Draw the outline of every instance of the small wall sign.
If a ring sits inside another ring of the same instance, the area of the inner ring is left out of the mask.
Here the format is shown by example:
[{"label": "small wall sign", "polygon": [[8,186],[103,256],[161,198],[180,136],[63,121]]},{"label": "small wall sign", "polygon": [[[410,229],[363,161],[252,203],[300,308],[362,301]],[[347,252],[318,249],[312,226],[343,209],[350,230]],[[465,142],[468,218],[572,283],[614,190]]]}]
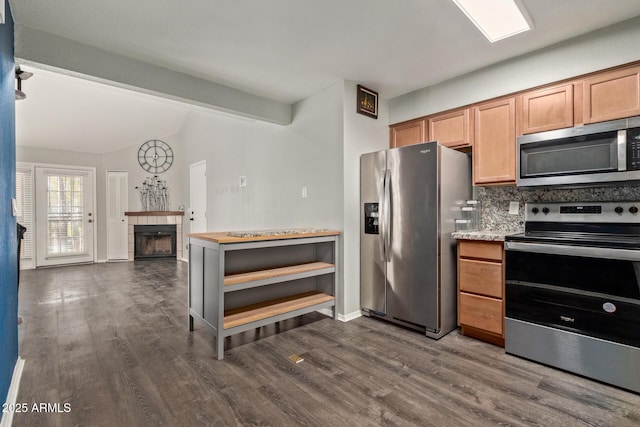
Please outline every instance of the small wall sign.
[{"label": "small wall sign", "polygon": [[358,84],[357,89],[357,113],[358,113],[377,119],[378,113],[378,93],[364,87]]}]

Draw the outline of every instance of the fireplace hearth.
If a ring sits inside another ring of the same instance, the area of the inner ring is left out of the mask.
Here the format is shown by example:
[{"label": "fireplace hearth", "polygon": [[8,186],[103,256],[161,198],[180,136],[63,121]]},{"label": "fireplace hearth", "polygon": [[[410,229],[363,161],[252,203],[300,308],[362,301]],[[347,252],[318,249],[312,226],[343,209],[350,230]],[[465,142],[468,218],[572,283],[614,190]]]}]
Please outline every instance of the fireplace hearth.
[{"label": "fireplace hearth", "polygon": [[134,259],[165,258],[176,258],[177,252],[177,246],[176,225],[164,224],[160,225],[134,225]]},{"label": "fireplace hearth", "polygon": [[[184,261],[183,257],[184,253],[183,248],[183,216],[184,212],[180,211],[128,211],[124,213],[128,219],[128,260],[133,261],[137,259],[145,259],[145,257],[140,258],[136,253],[136,246],[135,227],[148,225],[151,226],[174,226],[176,234],[176,245],[175,256],[171,256],[171,258]],[[166,252],[166,241],[162,244],[162,240],[167,238],[157,236],[152,240],[160,240],[160,242],[148,243],[150,245],[149,250],[142,252],[151,252],[158,248],[158,252]],[[146,257],[149,259],[158,258],[157,255],[152,257]],[[161,229],[151,230],[152,231],[162,231]]]}]

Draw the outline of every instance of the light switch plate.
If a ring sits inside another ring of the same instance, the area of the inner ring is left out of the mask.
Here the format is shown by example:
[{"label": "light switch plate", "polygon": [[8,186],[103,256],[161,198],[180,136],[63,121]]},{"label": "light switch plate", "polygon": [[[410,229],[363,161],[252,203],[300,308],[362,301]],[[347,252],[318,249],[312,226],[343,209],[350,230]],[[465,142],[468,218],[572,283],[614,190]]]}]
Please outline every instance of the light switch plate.
[{"label": "light switch plate", "polygon": [[512,215],[517,215],[519,212],[519,202],[515,201],[510,201],[509,206],[509,214]]},{"label": "light switch plate", "polygon": [[305,185],[303,188],[302,186],[301,196],[302,198],[306,198],[308,197],[308,193],[307,188]]},{"label": "light switch plate", "polygon": [[17,216],[17,204],[16,199],[11,199],[12,214],[14,218],[15,217]]},{"label": "light switch plate", "polygon": [[247,185],[247,177],[245,176],[240,176],[239,182],[239,186],[242,187],[246,187]]}]

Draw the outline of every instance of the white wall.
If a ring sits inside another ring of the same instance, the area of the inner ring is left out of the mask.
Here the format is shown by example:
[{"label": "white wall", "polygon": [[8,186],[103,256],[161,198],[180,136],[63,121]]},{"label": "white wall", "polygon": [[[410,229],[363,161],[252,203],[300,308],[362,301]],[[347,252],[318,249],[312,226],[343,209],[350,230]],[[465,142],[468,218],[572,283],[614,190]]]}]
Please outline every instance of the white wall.
[{"label": "white wall", "polygon": [[[140,186],[147,177],[154,177],[153,173],[145,171],[139,164],[138,159],[138,152],[139,146],[134,146],[102,155],[102,165],[105,171],[128,171],[128,211],[138,211],[142,210],[139,198],[139,193],[134,187]],[[158,175],[159,179],[166,180],[170,191],[170,195],[171,203],[170,210],[178,210],[179,205],[184,205],[183,194],[183,182],[182,184],[183,174],[181,157],[182,155],[182,148],[176,136],[162,138],[172,149],[174,153],[174,162],[170,169]]]},{"label": "white wall", "polygon": [[494,65],[433,86],[427,87],[389,100],[389,124],[396,123],[484,100],[525,89],[635,61],[640,60],[640,16],[633,19],[593,32],[523,56]]},{"label": "white wall", "polygon": [[[207,227],[209,231],[303,227],[320,227],[342,229],[342,84],[336,84],[294,105],[294,122],[287,127],[202,112],[192,112],[179,136],[183,149],[183,193],[188,206],[189,165],[202,160],[207,161]],[[247,187],[239,188],[239,178],[242,174],[247,177]],[[301,199],[302,186],[308,186],[308,199]]]},{"label": "white wall", "polygon": [[339,312],[348,316],[359,315],[360,305],[360,208],[360,154],[386,149],[389,144],[388,115],[388,103],[386,99],[379,98],[379,111],[377,120],[356,113],[357,83],[347,80],[344,84],[344,220],[343,249],[344,292],[340,301]]},{"label": "white wall", "polygon": [[[207,230],[214,231],[314,227],[343,230],[343,83],[339,82],[293,105],[293,122],[286,127],[202,111],[193,112],[187,120],[179,137],[183,150],[183,190],[185,205],[189,206],[189,165],[205,159],[207,164]],[[247,187],[240,188],[238,181],[241,175],[247,176]],[[300,194],[303,186],[308,188],[308,198],[303,199]],[[186,220],[185,234],[190,231]],[[340,285],[338,299],[342,299]],[[342,283],[342,273],[338,281]]]}]

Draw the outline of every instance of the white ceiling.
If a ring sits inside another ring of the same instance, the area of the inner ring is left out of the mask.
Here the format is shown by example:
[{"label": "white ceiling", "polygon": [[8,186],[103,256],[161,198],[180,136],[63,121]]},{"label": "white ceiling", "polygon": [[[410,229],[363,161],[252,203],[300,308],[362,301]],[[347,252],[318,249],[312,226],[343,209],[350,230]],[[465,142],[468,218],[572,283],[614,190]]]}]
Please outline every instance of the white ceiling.
[{"label": "white ceiling", "polygon": [[183,126],[190,109],[185,105],[164,99],[40,69],[22,66],[22,70],[33,72],[34,76],[22,83],[22,88],[28,99],[16,102],[16,137],[17,145],[101,154],[115,151],[134,145],[139,145],[150,139],[161,139],[179,132]]},{"label": "white ceiling", "polygon": [[[382,97],[391,98],[483,67],[510,58],[640,15],[640,0],[522,0],[534,25],[533,30],[492,45],[450,0],[318,0],[314,1],[278,0],[135,0],[82,0],[11,0],[15,22],[24,26],[82,42],[89,45],[273,99],[290,103],[298,101],[340,80],[352,80],[378,91]],[[18,114],[27,114],[26,109],[35,108],[45,111],[46,106],[37,106],[37,81],[43,73],[39,71],[23,86],[28,98]],[[75,116],[73,122],[78,130],[81,116]],[[50,115],[63,114],[59,109],[46,113]],[[83,109],[83,118],[93,109]],[[32,134],[34,142],[40,135]],[[62,118],[50,117],[51,122]]]}]

